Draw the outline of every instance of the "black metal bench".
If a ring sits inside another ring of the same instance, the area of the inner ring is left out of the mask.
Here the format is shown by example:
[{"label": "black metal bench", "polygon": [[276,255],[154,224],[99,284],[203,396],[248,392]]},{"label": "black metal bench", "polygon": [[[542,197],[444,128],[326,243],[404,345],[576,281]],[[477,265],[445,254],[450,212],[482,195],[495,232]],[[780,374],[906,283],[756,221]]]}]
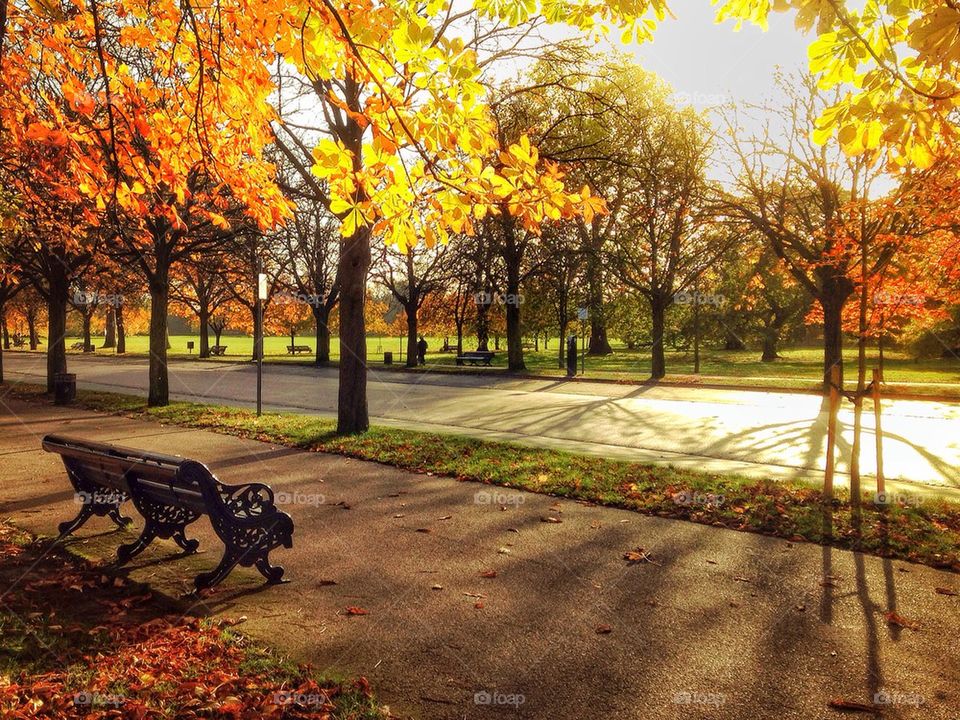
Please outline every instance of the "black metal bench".
[{"label": "black metal bench", "polygon": [[303,345],[292,345],[286,347],[287,353],[291,355],[295,355],[301,353],[311,353],[313,349],[309,346]]},{"label": "black metal bench", "polygon": [[211,355],[218,356],[223,356],[227,350],[227,346],[223,345],[215,345],[210,347],[209,351]]},{"label": "black metal bench", "polygon": [[96,348],[92,343],[88,349],[83,341],[72,343],[71,348],[73,350],[81,350],[85,352],[94,352]]},{"label": "black metal bench", "polygon": [[269,552],[280,546],[292,548],[293,523],[291,517],[275,507],[272,488],[260,483],[232,486],[221,483],[204,464],[181,457],[142,451],[52,434],[43,438],[43,449],[61,455],[69,478],[82,505],[77,517],[58,526],[61,537],[74,532],[92,516],[108,516],[121,528],[133,521],[120,513],[120,506],[130,498],[146,522],[138,540],[118,547],[117,560],[121,565],[140,553],[157,537],[171,538],[189,555],[197,550],[199,542],[185,536],[185,528],[205,514],[226,548],[217,568],[194,578],[197,591],[212,586],[222,581],[236,565],[255,566],[270,584],[281,582],[283,567],[269,565]]},{"label": "black metal bench", "polygon": [[456,357],[456,364],[460,366],[465,364],[490,366],[495,354],[493,351],[472,351],[465,352],[461,355]]}]

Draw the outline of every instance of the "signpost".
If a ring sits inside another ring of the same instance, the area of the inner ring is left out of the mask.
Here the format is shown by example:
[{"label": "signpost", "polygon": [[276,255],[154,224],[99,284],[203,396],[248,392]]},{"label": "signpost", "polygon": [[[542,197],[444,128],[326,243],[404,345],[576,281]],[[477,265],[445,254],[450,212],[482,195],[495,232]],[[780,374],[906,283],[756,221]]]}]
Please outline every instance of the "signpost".
[{"label": "signpost", "polygon": [[263,339],[264,335],[263,322],[263,304],[267,297],[267,289],[268,283],[266,274],[260,272],[258,275],[258,280],[256,304],[257,308],[257,324],[258,332],[255,341],[255,346],[257,362],[257,416],[260,417],[262,413],[262,376],[263,354]]}]

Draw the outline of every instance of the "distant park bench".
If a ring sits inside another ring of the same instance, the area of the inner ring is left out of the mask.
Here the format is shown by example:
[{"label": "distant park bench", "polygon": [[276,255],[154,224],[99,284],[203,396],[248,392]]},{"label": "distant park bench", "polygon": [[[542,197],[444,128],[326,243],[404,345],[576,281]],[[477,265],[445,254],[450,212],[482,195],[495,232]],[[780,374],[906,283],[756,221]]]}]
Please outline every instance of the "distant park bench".
[{"label": "distant park bench", "polygon": [[313,349],[309,346],[303,345],[291,345],[286,347],[288,354],[293,355],[304,353],[311,353]]},{"label": "distant park bench", "polygon": [[108,516],[121,528],[132,521],[120,513],[120,506],[129,498],[146,522],[138,540],[118,547],[117,560],[122,564],[139,554],[157,537],[172,538],[188,555],[196,552],[200,542],[186,537],[184,528],[206,514],[214,530],[225,546],[224,555],[215,570],[197,575],[194,581],[197,591],[212,586],[222,581],[236,565],[248,567],[254,565],[270,584],[280,583],[284,569],[269,563],[268,552],[280,546],[292,548],[293,523],[290,516],[276,508],[272,488],[260,483],[232,486],[221,483],[204,464],[188,459],[51,434],[42,439],[43,449],[60,455],[82,506],[77,517],[58,526],[61,537],[73,533],[93,515]]},{"label": "distant park bench", "polygon": [[472,351],[464,353],[456,358],[456,364],[460,366],[465,364],[490,366],[495,354],[493,351]]},{"label": "distant park bench", "polygon": [[223,356],[227,350],[227,346],[223,345],[213,345],[209,351],[211,355],[219,356]]},{"label": "distant park bench", "polygon": [[25,337],[18,335],[11,336],[11,340],[13,347],[24,347],[28,341]]},{"label": "distant park bench", "polygon": [[522,342],[521,345],[522,349],[533,349],[536,347],[535,343],[527,341],[526,342]]},{"label": "distant park bench", "polygon": [[91,342],[89,349],[86,349],[83,341],[72,343],[71,348],[73,350],[82,350],[85,352],[94,352],[96,348]]}]

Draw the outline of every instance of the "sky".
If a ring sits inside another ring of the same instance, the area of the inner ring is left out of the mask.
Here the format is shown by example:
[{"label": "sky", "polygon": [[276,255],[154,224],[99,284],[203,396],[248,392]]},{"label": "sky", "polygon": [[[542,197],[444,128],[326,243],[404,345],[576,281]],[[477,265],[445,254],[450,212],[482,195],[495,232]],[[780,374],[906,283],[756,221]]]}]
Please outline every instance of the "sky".
[{"label": "sky", "polygon": [[627,48],[644,68],[655,72],[671,84],[679,96],[688,98],[700,107],[731,100],[756,103],[775,98],[774,71],[778,66],[784,70],[805,70],[807,63],[806,49],[813,36],[805,36],[794,28],[792,14],[771,13],[768,31],[746,23],[738,32],[730,21],[719,25],[714,22],[716,8],[706,0],[676,0],[670,5],[676,19],[665,19],[655,32],[655,38],[652,42],[633,44]]}]

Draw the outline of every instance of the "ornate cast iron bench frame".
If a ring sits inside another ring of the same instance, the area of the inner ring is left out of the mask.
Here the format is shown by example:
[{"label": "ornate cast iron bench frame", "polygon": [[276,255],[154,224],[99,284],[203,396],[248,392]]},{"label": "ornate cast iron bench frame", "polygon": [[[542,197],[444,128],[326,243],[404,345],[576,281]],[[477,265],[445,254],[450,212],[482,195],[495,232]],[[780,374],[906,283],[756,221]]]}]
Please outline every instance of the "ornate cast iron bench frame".
[{"label": "ornate cast iron bench frame", "polygon": [[117,560],[120,565],[139,554],[157,537],[172,538],[188,555],[196,552],[200,542],[186,537],[185,528],[205,514],[226,549],[216,569],[198,575],[194,580],[197,591],[220,583],[236,565],[255,566],[270,584],[282,582],[283,567],[270,565],[268,556],[270,551],[280,546],[292,548],[293,522],[289,515],[276,508],[272,489],[265,484],[255,483],[234,486],[221,483],[204,464],[181,457],[137,450],[55,434],[43,438],[43,449],[60,455],[82,506],[77,517],[58,526],[61,537],[73,533],[92,516],[108,517],[122,528],[133,521],[120,513],[120,506],[129,498],[146,522],[138,540],[118,547]]}]

